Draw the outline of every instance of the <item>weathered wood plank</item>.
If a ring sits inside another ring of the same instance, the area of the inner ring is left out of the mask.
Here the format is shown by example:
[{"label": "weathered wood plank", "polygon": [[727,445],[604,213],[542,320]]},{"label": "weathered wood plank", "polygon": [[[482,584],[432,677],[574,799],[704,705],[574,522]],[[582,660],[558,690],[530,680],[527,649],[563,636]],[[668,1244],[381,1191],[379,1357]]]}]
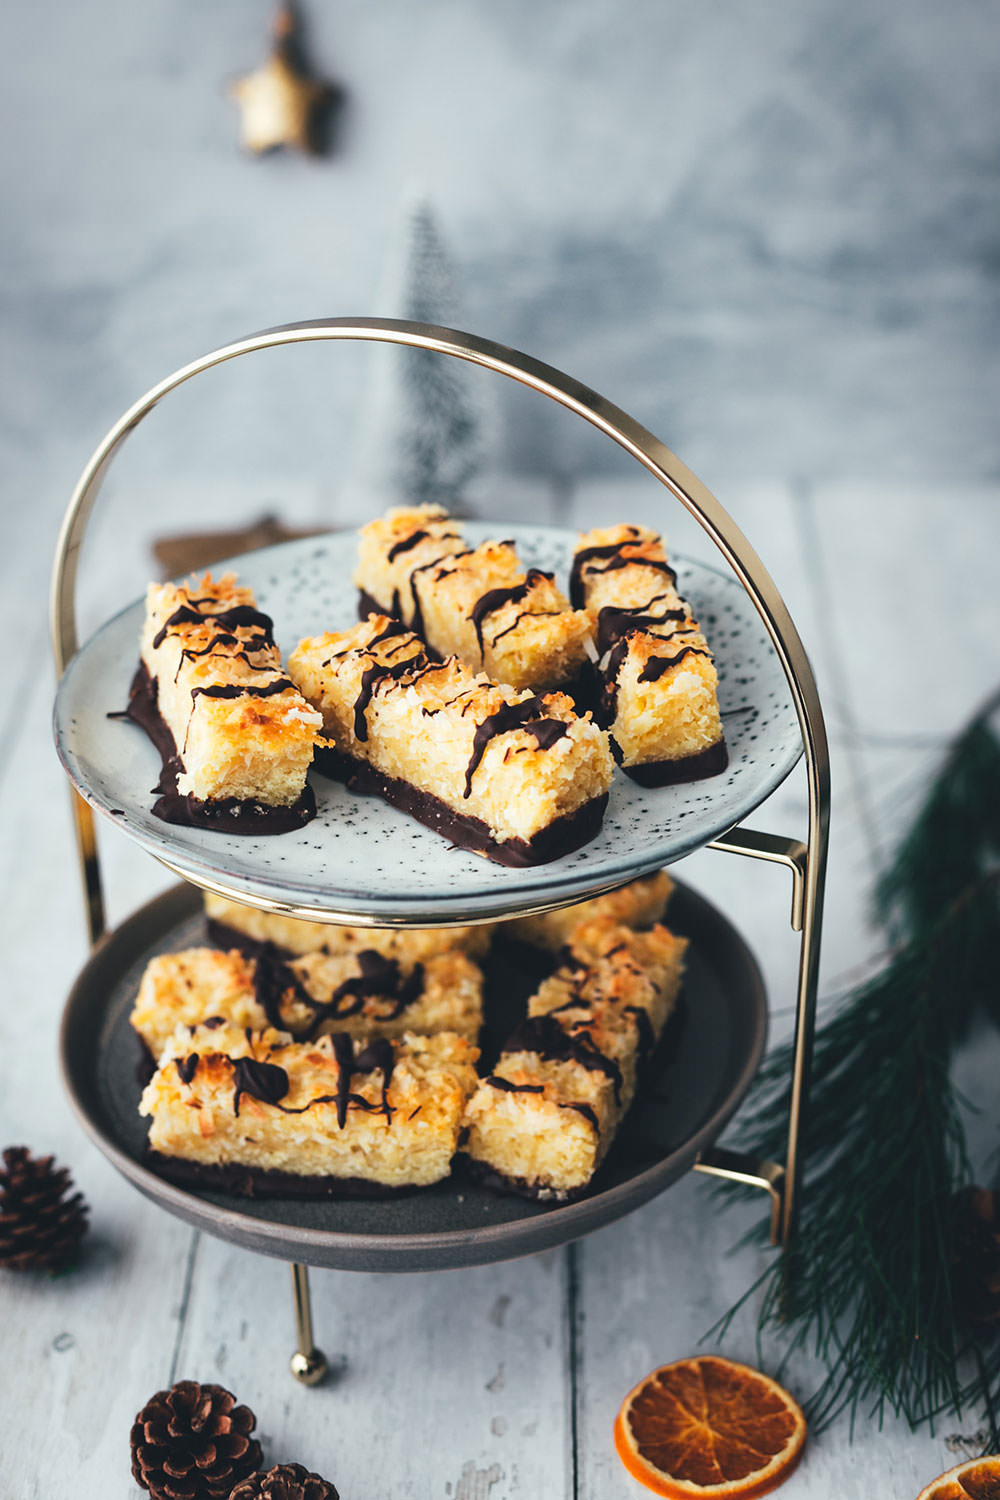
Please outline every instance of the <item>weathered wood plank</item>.
[{"label": "weathered wood plank", "polygon": [[4,991],[0,1014],[0,1050],[4,1059],[0,1109],[0,1146],[23,1143],[40,1152],[54,1152],[70,1169],[92,1206],[92,1226],[79,1269],[60,1278],[0,1272],[0,1312],[6,1372],[0,1440],[0,1493],[18,1500],[63,1493],[72,1474],[81,1493],[123,1493],[128,1477],[128,1430],[138,1406],[165,1381],[178,1329],[190,1232],[139,1197],[87,1142],[72,1115],[57,1072],[56,1033],[66,993],[86,955],[64,777],[48,745],[52,680],[35,653],[36,685],[21,701],[23,718],[0,768],[0,949],[4,956]]},{"label": "weathered wood plank", "polygon": [[295,1345],[290,1270],[281,1261],[258,1258],[205,1237],[200,1247],[190,1309],[180,1349],[177,1375],[223,1381],[258,1413],[267,1458],[272,1462],[301,1461],[334,1481],[346,1497],[374,1491],[387,1497],[438,1495],[458,1500],[504,1500],[508,1497],[570,1496],[571,1421],[567,1355],[565,1255],[559,1251],[496,1266],[438,1273],[385,1275],[324,1271],[311,1272],[315,1335],[336,1373],[323,1385],[310,1391],[296,1385],[287,1368]]},{"label": "weathered wood plank", "polygon": [[[896,485],[868,483],[817,486],[812,499],[820,527],[823,563],[839,597],[832,621],[858,727],[892,743],[925,739],[929,749],[952,734],[995,686],[998,680],[996,559],[1000,538],[1000,490],[994,485]],[[857,632],[869,620],[876,633],[876,649],[866,653],[862,670],[858,661]]]}]

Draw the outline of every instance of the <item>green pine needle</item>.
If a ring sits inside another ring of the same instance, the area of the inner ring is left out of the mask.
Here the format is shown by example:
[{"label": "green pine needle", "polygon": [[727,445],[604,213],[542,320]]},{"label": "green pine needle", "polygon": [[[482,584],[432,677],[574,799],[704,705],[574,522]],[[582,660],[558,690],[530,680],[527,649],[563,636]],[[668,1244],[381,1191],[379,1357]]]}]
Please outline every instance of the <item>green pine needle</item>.
[{"label": "green pine needle", "polygon": [[[823,1360],[828,1374],[808,1405],[810,1419],[820,1428],[845,1409],[881,1420],[890,1412],[914,1426],[971,1406],[985,1409],[990,1447],[1000,1450],[1000,1337],[979,1341],[956,1321],[952,1292],[954,1243],[952,1195],[970,1179],[964,1127],[950,1069],[953,1048],[980,1007],[1000,1022],[997,973],[1000,960],[1000,745],[988,722],[998,696],[960,736],[877,891],[878,908],[897,946],[880,973],[843,996],[817,1034],[802,1144],[805,1166],[795,1238],[784,1255],[774,1260],[742,1302],[760,1292],[759,1331],[780,1330],[788,1352],[809,1348]],[[781,1159],[786,1147],[792,1048],[786,1044],[767,1058],[744,1120],[739,1145],[759,1157]],[[736,1308],[719,1325],[724,1333]]]},{"label": "green pine needle", "polygon": [[1000,705],[1000,693],[988,703],[956,741],[913,824],[876,887],[876,912],[895,934],[914,939],[934,923],[957,894],[974,883],[1000,852],[1000,746],[988,720]]}]

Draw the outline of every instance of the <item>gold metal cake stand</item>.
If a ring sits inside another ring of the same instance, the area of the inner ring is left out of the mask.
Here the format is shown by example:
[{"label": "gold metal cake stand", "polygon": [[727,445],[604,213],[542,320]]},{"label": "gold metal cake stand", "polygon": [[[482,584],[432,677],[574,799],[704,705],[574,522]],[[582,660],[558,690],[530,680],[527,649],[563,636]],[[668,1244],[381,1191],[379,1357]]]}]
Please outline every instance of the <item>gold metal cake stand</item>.
[{"label": "gold metal cake stand", "polygon": [[[56,551],[51,594],[51,623],[54,658],[60,677],[77,650],[76,576],[84,533],[107,470],[125,440],[167,393],[199,374],[239,356],[282,345],[332,340],[368,341],[424,349],[477,364],[512,379],[559,403],[603,432],[647,469],[697,520],[727,561],[757,610],[787,678],[798,721],[807,772],[808,826],[806,842],[735,826],[708,844],[710,848],[785,865],[792,875],[791,925],[800,936],[796,1018],[785,1163],[763,1161],[717,1146],[701,1152],[694,1169],[715,1176],[760,1187],[770,1194],[772,1242],[787,1246],[795,1220],[801,1175],[800,1145],[813,1041],[830,803],[829,758],[825,727],[813,673],[799,636],[779,592],[749,542],[713,495],[664,444],[618,407],[561,372],[522,353],[467,333],[435,326],[395,320],[340,318],[302,322],[265,330],[216,350],[169,375],[132,406],[108,432],[83,472],[65,516]],[[89,804],[75,789],[71,796],[90,943],[95,948],[105,933],[104,903],[94,816]],[[291,1265],[298,1344],[290,1365],[295,1378],[308,1385],[319,1383],[326,1372],[326,1360],[314,1343],[307,1265]],[[357,913],[303,906],[211,883],[215,890],[270,911],[333,923],[358,924]],[[191,881],[192,873],[158,855],[174,872]],[[538,901],[532,910],[551,908],[553,902]]]}]

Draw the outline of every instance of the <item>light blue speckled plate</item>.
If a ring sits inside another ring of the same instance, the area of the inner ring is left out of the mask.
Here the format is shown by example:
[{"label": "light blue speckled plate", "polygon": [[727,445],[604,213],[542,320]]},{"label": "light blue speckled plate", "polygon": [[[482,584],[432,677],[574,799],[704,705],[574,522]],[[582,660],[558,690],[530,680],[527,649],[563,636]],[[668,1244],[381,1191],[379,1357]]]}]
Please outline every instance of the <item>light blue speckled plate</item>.
[{"label": "light blue speckled plate", "polygon": [[[602,830],[586,847],[550,863],[525,870],[506,868],[459,849],[377,798],[353,796],[340,785],[314,774],[318,816],[302,830],[273,836],[237,836],[164,824],[151,814],[160,759],[140,728],[107,715],[126,706],[145,607],[139,600],[106,623],[73,658],[60,684],[55,707],[55,739],[60,757],[73,783],[88,802],[139,843],[196,883],[225,887],[239,900],[335,910],[346,920],[389,925],[484,920],[577,900],[679,859],[739,822],[777,787],[802,754],[798,724],[784,675],[752,602],[735,579],[705,566],[676,559],[679,591],[689,598],[715,653],[730,764],[722,775],[680,786],[644,790],[616,771]],[[356,618],[352,575],[358,542],[352,531],[287,543],[236,559],[230,566],[274,619],[276,640],[286,655],[303,636],[349,626]],[[575,532],[524,526],[511,528],[524,563],[554,571],[565,589]],[[495,525],[468,523],[463,529],[474,544],[500,533]]]}]

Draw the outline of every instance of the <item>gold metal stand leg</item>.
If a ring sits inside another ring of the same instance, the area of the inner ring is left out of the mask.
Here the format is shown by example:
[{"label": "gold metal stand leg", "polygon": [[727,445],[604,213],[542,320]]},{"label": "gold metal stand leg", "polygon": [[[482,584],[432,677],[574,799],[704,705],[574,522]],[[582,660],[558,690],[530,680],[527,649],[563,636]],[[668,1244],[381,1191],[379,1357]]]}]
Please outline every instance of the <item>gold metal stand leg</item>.
[{"label": "gold metal stand leg", "polygon": [[756,830],[736,828],[709,844],[710,848],[785,865],[791,872],[793,883],[791,926],[801,936],[795,1032],[786,1156],[784,1165],[758,1160],[717,1146],[702,1153],[694,1168],[706,1174],[761,1187],[772,1195],[771,1241],[787,1249],[795,1226],[802,1167],[800,1148],[803,1117],[806,1105],[814,1035],[829,806],[829,789],[825,764],[819,786],[810,796],[810,844]]},{"label": "gold metal stand leg", "polygon": [[95,825],[92,810],[76,791],[71,793],[74,822],[77,840],[80,872],[84,895],[88,937],[91,947],[96,945],[105,932],[105,912]]},{"label": "gold metal stand leg", "polygon": [[290,1360],[291,1373],[301,1383],[307,1386],[315,1386],[324,1379],[328,1371],[328,1363],[324,1354],[314,1346],[308,1269],[304,1264],[292,1263],[292,1274],[298,1348]]},{"label": "gold metal stand leg", "polygon": [[771,1196],[770,1238],[772,1246],[782,1244],[784,1206],[786,1182],[785,1168],[782,1164],[756,1158],[722,1147],[713,1147],[702,1152],[694,1165],[694,1170],[729,1181],[738,1182],[766,1190]]}]

